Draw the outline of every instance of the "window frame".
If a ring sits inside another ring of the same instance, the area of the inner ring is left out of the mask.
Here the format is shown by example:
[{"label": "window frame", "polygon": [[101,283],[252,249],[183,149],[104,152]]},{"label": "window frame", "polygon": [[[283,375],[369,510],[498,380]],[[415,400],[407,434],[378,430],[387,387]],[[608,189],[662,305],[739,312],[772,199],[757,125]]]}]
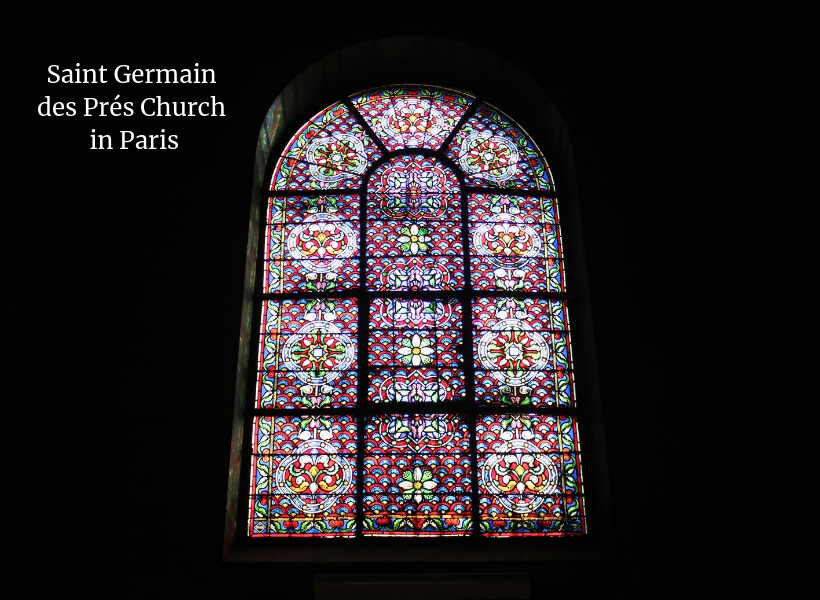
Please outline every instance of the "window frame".
[{"label": "window frame", "polygon": [[[277,97],[266,117],[257,146],[243,300],[223,556],[228,562],[366,562],[390,560],[503,561],[606,558],[611,554],[614,541],[603,432],[580,221],[580,211],[572,155],[565,124],[545,92],[528,77],[495,55],[471,46],[424,38],[396,38],[368,41],[332,54],[301,74]],[[570,306],[574,367],[582,430],[585,497],[589,530],[584,536],[487,539],[480,536],[426,539],[377,537],[362,539],[249,539],[245,533],[247,515],[246,486],[249,475],[248,451],[243,449],[250,435],[246,428],[255,397],[255,371],[261,301],[258,262],[260,244],[264,244],[264,220],[270,181],[279,153],[297,129],[325,107],[362,89],[405,82],[415,82],[464,90],[497,107],[525,128],[545,156],[558,183],[565,265],[569,283],[564,297]],[[522,94],[509,95],[510,85],[487,77],[492,70],[517,83],[514,89],[526,88],[529,102],[521,103]],[[354,65],[376,62],[375,72],[390,73],[376,82]],[[451,67],[441,72],[442,63]],[[420,51],[426,60],[418,60]]]}]

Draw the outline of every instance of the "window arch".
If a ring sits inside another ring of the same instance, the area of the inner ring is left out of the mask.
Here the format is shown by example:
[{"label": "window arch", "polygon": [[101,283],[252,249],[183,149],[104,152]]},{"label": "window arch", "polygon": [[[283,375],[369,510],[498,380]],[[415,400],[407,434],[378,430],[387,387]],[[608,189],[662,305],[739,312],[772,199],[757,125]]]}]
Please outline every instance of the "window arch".
[{"label": "window arch", "polygon": [[[336,537],[574,537],[588,534],[579,434],[583,400],[576,404],[568,312],[571,295],[565,285],[558,191],[546,156],[521,126],[480,96],[458,88],[415,84],[380,86],[339,97],[301,125],[276,158],[258,157],[267,166],[257,188],[264,217],[259,224],[256,296],[251,303],[257,320],[244,319],[249,368],[238,379],[256,383],[252,390],[238,388],[238,412],[247,428],[245,439],[234,437],[233,489],[239,507],[229,517],[227,534],[253,538]],[[262,136],[274,134],[276,110]]]}]

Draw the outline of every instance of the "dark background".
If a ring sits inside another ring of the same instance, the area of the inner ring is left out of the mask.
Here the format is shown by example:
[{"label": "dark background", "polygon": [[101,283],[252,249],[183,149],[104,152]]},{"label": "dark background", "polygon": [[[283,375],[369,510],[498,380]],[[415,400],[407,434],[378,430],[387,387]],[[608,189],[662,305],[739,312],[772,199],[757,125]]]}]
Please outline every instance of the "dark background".
[{"label": "dark background", "polygon": [[[543,86],[567,122],[577,165],[618,543],[617,557],[605,565],[563,564],[531,575],[539,592],[645,597],[708,585],[717,592],[762,585],[776,569],[777,555],[763,540],[796,510],[762,460],[772,457],[780,434],[760,422],[774,418],[783,362],[800,367],[806,358],[782,359],[790,304],[783,292],[816,299],[799,268],[812,239],[799,235],[808,197],[797,182],[816,162],[816,125],[802,116],[812,103],[816,64],[806,28],[810,16],[788,6],[765,12],[743,2],[702,9],[631,3],[616,7],[543,8],[543,13],[467,16],[430,5],[366,17],[274,8],[197,23],[160,14],[138,24],[126,18],[55,15],[4,23],[5,133],[4,312],[8,390],[5,400],[7,539],[14,549],[11,577],[26,585],[126,597],[137,594],[229,597],[233,591],[309,599],[314,568],[224,566],[221,552],[244,263],[255,147],[263,117],[282,88],[313,61],[357,41],[397,34],[442,36],[487,48],[516,64]],[[39,118],[36,107],[45,97],[81,103],[86,95],[110,101],[115,95],[137,102],[148,95],[189,101],[214,94],[227,108],[226,118]],[[190,67],[194,62],[216,70],[216,86],[48,85],[47,66],[74,67]],[[115,135],[120,129],[178,135],[178,150],[90,151],[90,129]],[[756,360],[775,369],[750,370]],[[746,443],[761,433],[767,443]]]}]

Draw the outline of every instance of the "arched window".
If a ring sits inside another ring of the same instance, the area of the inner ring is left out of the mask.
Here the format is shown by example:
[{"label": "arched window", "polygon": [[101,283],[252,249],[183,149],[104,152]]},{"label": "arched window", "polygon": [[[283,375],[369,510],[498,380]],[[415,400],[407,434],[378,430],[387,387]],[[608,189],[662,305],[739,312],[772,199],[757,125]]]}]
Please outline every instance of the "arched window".
[{"label": "arched window", "polygon": [[267,165],[260,185],[258,239],[255,292],[246,321],[246,356],[241,358],[238,391],[237,415],[245,438],[235,436],[234,512],[229,508],[228,534],[251,541],[284,538],[583,538],[588,532],[581,436],[586,436],[582,394],[577,399],[570,324],[572,273],[565,277],[560,182],[555,182],[548,158],[519,122],[469,89],[404,83],[378,86],[340,96],[302,124],[274,156],[260,158]]}]

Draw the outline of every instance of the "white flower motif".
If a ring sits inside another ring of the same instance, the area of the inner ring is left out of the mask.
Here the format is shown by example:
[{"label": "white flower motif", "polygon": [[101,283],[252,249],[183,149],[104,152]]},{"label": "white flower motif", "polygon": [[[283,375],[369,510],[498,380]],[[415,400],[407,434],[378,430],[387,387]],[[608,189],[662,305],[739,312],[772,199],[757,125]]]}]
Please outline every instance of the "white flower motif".
[{"label": "white flower motif", "polygon": [[437,486],[436,482],[433,478],[433,473],[428,469],[423,470],[419,467],[415,467],[413,471],[405,471],[402,476],[402,480],[397,485],[403,490],[402,494],[407,499],[411,499],[418,503],[425,499],[431,499],[433,495],[432,490]]},{"label": "white flower motif", "polygon": [[432,346],[433,342],[427,338],[423,338],[417,333],[412,336],[399,341],[401,346],[398,350],[398,358],[403,364],[415,366],[419,366],[423,364],[430,364],[433,360],[432,356],[434,352]]},{"label": "white flower motif", "polygon": [[397,238],[402,250],[407,251],[414,255],[418,254],[422,251],[427,251],[430,247],[429,243],[432,238],[426,234],[429,233],[428,228],[413,224],[408,227],[405,227],[400,230],[401,235]]}]

